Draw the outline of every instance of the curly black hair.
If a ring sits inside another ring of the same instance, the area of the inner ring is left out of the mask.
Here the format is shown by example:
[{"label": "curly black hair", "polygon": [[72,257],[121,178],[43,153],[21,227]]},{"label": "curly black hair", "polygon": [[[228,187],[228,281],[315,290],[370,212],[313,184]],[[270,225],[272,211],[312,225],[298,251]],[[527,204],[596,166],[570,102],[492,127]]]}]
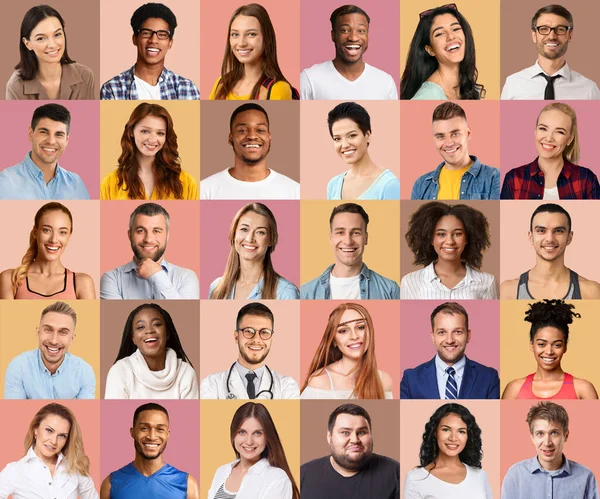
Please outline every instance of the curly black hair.
[{"label": "curly black hair", "polygon": [[413,213],[410,219],[408,231],[405,236],[409,247],[414,255],[414,264],[426,266],[437,260],[438,256],[432,244],[434,234],[437,223],[442,217],[451,215],[461,220],[465,229],[467,244],[461,256],[462,261],[478,270],[482,264],[483,254],[490,246],[489,224],[484,214],[478,210],[465,204],[448,205],[438,201],[433,201],[422,205]]},{"label": "curly black hair", "polygon": [[419,455],[420,459],[420,467],[425,467],[432,463],[435,463],[439,453],[439,448],[437,442],[437,430],[440,423],[441,419],[450,414],[455,414],[463,420],[467,427],[467,441],[464,449],[459,455],[459,459],[463,463],[476,468],[481,468],[481,462],[483,454],[482,449],[481,430],[477,424],[475,418],[467,408],[462,405],[455,403],[448,403],[439,407],[434,413],[426,424]]},{"label": "curly black hair", "polygon": [[581,314],[574,312],[575,305],[566,303],[562,300],[556,299],[546,299],[529,305],[529,309],[525,312],[525,316],[524,320],[531,323],[530,334],[530,340],[532,343],[537,330],[547,327],[553,327],[563,332],[565,343],[568,343],[569,330],[569,326],[573,321],[574,318],[580,318]]}]

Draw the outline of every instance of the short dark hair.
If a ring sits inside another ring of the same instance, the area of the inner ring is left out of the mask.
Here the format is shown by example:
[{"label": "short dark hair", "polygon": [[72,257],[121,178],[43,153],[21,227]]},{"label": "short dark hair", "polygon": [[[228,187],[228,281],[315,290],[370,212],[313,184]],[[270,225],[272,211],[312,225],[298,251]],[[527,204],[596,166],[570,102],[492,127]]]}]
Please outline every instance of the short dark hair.
[{"label": "short dark hair", "polygon": [[543,7],[538,10],[534,15],[531,22],[531,29],[535,31],[538,18],[544,14],[553,14],[567,19],[570,28],[573,29],[573,16],[566,8],[561,5],[556,4],[552,4]]},{"label": "short dark hair", "polygon": [[342,405],[338,407],[330,414],[328,422],[328,432],[331,433],[335,425],[337,418],[340,414],[347,414],[355,416],[363,416],[368,423],[370,430],[372,426],[370,416],[368,413],[363,407],[351,403],[347,403]]},{"label": "short dark hair", "polygon": [[531,217],[530,222],[530,232],[534,231],[533,230],[533,220],[535,216],[539,213],[560,213],[566,216],[568,224],[568,231],[571,232],[572,224],[571,218],[568,212],[561,206],[557,204],[553,203],[544,203],[546,204],[539,205],[534,211]]},{"label": "short dark hair", "polygon": [[364,107],[354,102],[345,102],[337,105],[329,112],[327,120],[330,134],[333,138],[332,128],[333,124],[338,121],[344,119],[349,119],[356,123],[363,134],[371,133],[371,125],[370,116]]},{"label": "short dark hair", "polygon": [[67,128],[67,133],[68,135],[70,130],[71,114],[67,108],[59,104],[53,103],[49,103],[36,108],[32,116],[31,123],[31,128],[35,130],[40,120],[46,118],[65,124]]},{"label": "short dark hair", "polygon": [[458,303],[454,302],[445,302],[435,308],[431,314],[430,318],[432,330],[433,330],[434,322],[435,318],[439,313],[443,313],[446,315],[460,315],[464,316],[465,320],[466,329],[469,329],[468,320],[469,322],[467,310],[463,306]]},{"label": "short dark hair", "polygon": [[143,203],[136,207],[136,209],[130,214],[129,228],[130,232],[133,228],[133,224],[136,216],[139,215],[152,216],[163,215],[165,219],[167,231],[169,230],[170,226],[170,216],[166,209],[160,205],[156,203]]},{"label": "short dark hair", "polygon": [[170,8],[160,3],[148,3],[139,7],[133,14],[130,21],[131,26],[135,35],[137,35],[143,23],[150,18],[159,18],[165,21],[169,25],[170,37],[173,37],[175,29],[177,26],[177,22],[176,17]]},{"label": "short dark hair", "polygon": [[259,302],[253,302],[247,304],[240,309],[237,315],[236,322],[236,328],[239,329],[241,321],[244,317],[248,315],[257,316],[269,319],[274,327],[274,316],[271,310],[265,305]]},{"label": "short dark hair", "polygon": [[370,18],[366,12],[358,6],[354,5],[344,5],[339,7],[333,11],[330,17],[331,27],[332,25],[332,30],[335,30],[338,18],[344,15],[356,13],[364,15],[367,20],[368,24],[370,24]]},{"label": "short dark hair", "polygon": [[460,117],[466,120],[466,114],[463,108],[459,105],[451,101],[447,101],[435,107],[432,118],[432,122],[452,119],[456,117]]},{"label": "short dark hair", "polygon": [[538,419],[541,419],[558,424],[561,426],[564,432],[568,432],[569,420],[568,414],[564,407],[552,402],[542,401],[536,405],[532,406],[528,413],[526,420],[529,426],[531,432],[533,435],[533,422]]},{"label": "short dark hair", "polygon": [[255,110],[261,112],[265,115],[267,122],[267,126],[270,126],[269,118],[267,113],[265,109],[260,105],[255,103],[250,102],[241,105],[236,108],[233,112],[230,118],[230,130],[231,132],[234,120],[237,115],[243,112],[251,110]]},{"label": "short dark hair", "polygon": [[166,416],[169,421],[169,415],[167,409],[159,404],[151,402],[152,403],[147,403],[140,406],[135,410],[133,418],[133,426],[135,426],[140,414],[145,411],[156,411],[163,412]]},{"label": "short dark hair", "polygon": [[333,220],[336,215],[340,213],[350,213],[359,214],[363,219],[365,223],[365,230],[368,225],[369,221],[369,217],[368,215],[362,206],[355,203],[344,203],[337,206],[332,210],[329,221],[330,228],[331,228]]}]

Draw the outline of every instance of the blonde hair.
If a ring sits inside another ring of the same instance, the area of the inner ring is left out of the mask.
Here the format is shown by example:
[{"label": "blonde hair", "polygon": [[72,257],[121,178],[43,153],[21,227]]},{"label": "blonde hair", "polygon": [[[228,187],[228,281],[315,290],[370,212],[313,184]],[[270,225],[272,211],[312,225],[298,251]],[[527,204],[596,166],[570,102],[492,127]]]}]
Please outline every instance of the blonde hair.
[{"label": "blonde hair", "polygon": [[51,415],[59,416],[69,422],[70,426],[69,434],[66,442],[62,450],[67,474],[78,474],[84,476],[90,476],[89,469],[89,459],[85,453],[83,444],[81,431],[73,412],[68,408],[60,404],[54,403],[46,405],[39,410],[30,423],[24,442],[25,455],[35,443],[35,432],[45,418]]},{"label": "blonde hair", "polygon": [[21,265],[14,269],[12,275],[12,288],[13,294],[16,294],[20,281],[26,276],[31,265],[37,258],[38,254],[38,245],[36,233],[40,223],[41,218],[47,213],[54,211],[60,211],[66,214],[69,218],[71,225],[71,234],[73,230],[73,220],[70,210],[59,202],[50,202],[43,205],[37,212],[34,219],[34,225],[30,233],[29,240],[29,246],[21,261]]},{"label": "blonde hair", "polygon": [[553,102],[553,103],[546,105],[539,114],[536,123],[537,128],[541,114],[547,111],[557,110],[560,111],[566,115],[571,119],[571,136],[572,140],[570,144],[566,146],[563,152],[563,158],[576,165],[580,157],[580,149],[578,135],[577,118],[575,110],[570,106],[564,103],[558,102]]},{"label": "blonde hair", "polygon": [[77,320],[77,315],[74,309],[69,305],[67,303],[58,301],[46,307],[41,313],[40,320],[48,313],[52,312],[61,314],[66,315],[72,318],[74,326],[76,326]]}]

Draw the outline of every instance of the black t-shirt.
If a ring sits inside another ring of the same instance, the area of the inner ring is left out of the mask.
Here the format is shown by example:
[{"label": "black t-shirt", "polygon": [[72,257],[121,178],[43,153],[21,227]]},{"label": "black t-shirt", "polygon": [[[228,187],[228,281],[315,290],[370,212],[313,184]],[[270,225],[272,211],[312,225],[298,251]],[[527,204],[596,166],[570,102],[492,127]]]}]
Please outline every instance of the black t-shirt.
[{"label": "black t-shirt", "polygon": [[373,454],[369,464],[359,472],[350,477],[345,477],[339,474],[332,466],[330,462],[330,455],[310,461],[301,466],[301,499],[399,499],[399,462],[387,457]]}]

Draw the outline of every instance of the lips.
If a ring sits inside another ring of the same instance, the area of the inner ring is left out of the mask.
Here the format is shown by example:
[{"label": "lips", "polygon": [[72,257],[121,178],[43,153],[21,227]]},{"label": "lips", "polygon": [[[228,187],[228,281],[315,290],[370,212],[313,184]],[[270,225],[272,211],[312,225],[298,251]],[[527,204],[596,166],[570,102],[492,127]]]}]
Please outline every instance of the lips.
[{"label": "lips", "polygon": [[146,53],[151,56],[157,56],[161,51],[160,49],[152,47],[148,47],[150,48],[146,48]]},{"label": "lips", "polygon": [[46,55],[50,57],[55,57],[59,55],[60,51],[60,49],[55,49],[57,50],[45,52]]},{"label": "lips", "polygon": [[338,248],[344,253],[351,254],[356,252],[358,248]]},{"label": "lips", "polygon": [[362,46],[359,44],[346,44],[348,45],[344,45],[344,48],[347,53],[353,56],[357,55],[361,52]]},{"label": "lips", "polygon": [[247,347],[250,351],[255,352],[259,352],[263,350],[264,348],[264,346],[258,345],[248,345]]},{"label": "lips", "polygon": [[252,51],[252,49],[238,49],[237,52],[240,57],[245,57],[249,56]]},{"label": "lips", "polygon": [[462,45],[461,44],[457,42],[453,42],[453,43],[447,45],[445,48],[446,51],[452,53],[457,51],[460,49]]},{"label": "lips", "polygon": [[253,143],[246,143],[241,146],[248,150],[259,150],[263,147],[262,146],[261,144]]},{"label": "lips", "polygon": [[60,354],[62,350],[62,347],[58,346],[56,346],[44,345],[47,353],[51,356],[56,356]]},{"label": "lips", "polygon": [[459,149],[461,147],[457,146],[452,147],[454,148],[447,149],[443,149],[444,153],[448,154],[452,154],[456,153]]},{"label": "lips", "polygon": [[355,343],[351,343],[347,345],[347,348],[350,349],[354,350],[358,350],[362,349],[363,342],[357,342]]}]

